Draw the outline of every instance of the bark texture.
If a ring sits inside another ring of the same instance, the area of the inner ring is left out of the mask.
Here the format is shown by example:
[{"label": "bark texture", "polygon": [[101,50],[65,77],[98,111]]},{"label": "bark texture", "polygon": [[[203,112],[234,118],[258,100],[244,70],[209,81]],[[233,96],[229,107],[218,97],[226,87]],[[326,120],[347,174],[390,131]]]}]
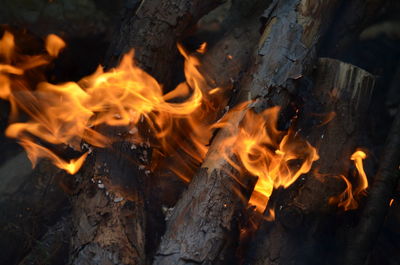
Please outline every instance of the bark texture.
[{"label": "bark texture", "polygon": [[[332,59],[322,58],[316,66],[316,80],[314,88],[303,96],[306,101],[300,114],[299,127],[301,132],[312,145],[317,147],[321,159],[314,163],[312,171],[299,179],[296,183],[287,190],[277,192],[275,200],[276,210],[276,220],[272,223],[263,223],[254,241],[254,245],[246,264],[266,265],[305,264],[334,264],[336,257],[329,254],[335,252],[332,242],[336,242],[334,232],[336,228],[334,215],[336,211],[336,206],[329,203],[329,198],[340,194],[344,188],[343,182],[337,177],[341,175],[348,176],[351,163],[350,156],[356,150],[358,136],[364,131],[363,124],[364,124],[374,85],[374,77],[367,72],[352,65]],[[331,113],[332,111],[337,115],[327,124],[321,123],[321,116],[316,117],[314,113]]]},{"label": "bark texture", "polygon": [[[49,161],[44,161],[38,164],[36,168],[32,171],[32,166],[25,153],[21,153],[13,158],[6,161],[0,168],[0,180],[2,184],[0,190],[0,232],[2,236],[2,240],[0,240],[0,246],[3,250],[0,255],[0,264],[18,264],[24,256],[31,254],[32,249],[36,249],[40,248],[41,239],[51,226],[58,222],[62,217],[70,212],[70,206],[68,200],[68,195],[61,189],[59,184],[62,179],[66,177],[66,174],[52,165]],[[48,259],[55,258],[49,254]]]},{"label": "bark texture", "polygon": [[[218,153],[218,146],[229,133],[225,130],[221,130],[214,139],[210,149],[202,167],[193,179],[187,190],[177,204],[168,220],[167,229],[155,258],[154,264],[219,264],[230,263],[227,259],[232,250],[232,235],[237,243],[237,217],[245,204],[241,198],[245,197],[245,192],[241,191],[241,185],[246,186],[251,180],[247,178],[238,181],[232,178],[230,166]],[[319,38],[328,23],[337,1],[295,1],[274,1],[264,14],[265,28],[254,54],[252,66],[240,83],[239,101],[258,99],[258,109],[263,109],[273,103],[286,106],[290,103],[287,94],[295,92],[294,80],[299,79],[312,68],[315,49]],[[239,124],[244,115],[244,111],[239,111],[234,115],[230,117],[233,124]],[[269,97],[271,93],[275,93],[275,98]]]},{"label": "bark texture", "polygon": [[[147,185],[146,180],[149,174],[148,168],[151,154],[148,145],[144,144],[138,148],[133,150],[129,141],[129,128],[97,128],[102,133],[120,139],[111,148],[95,150],[91,163],[84,171],[83,176],[76,175],[78,187],[72,201],[73,205],[72,253],[70,263],[75,265],[82,264],[146,264],[146,216],[144,210],[147,206],[144,193]],[[108,67],[116,65],[123,54],[135,47],[135,58],[138,64],[165,85],[173,79],[174,67],[177,57],[176,43],[185,31],[195,23],[203,15],[215,7],[218,1],[155,1],[133,1],[131,6],[127,8],[120,28],[111,45],[108,59],[106,64]],[[147,133],[146,123],[138,125],[140,131]]]},{"label": "bark texture", "polygon": [[119,61],[123,54],[134,48],[135,50],[135,59],[141,67],[147,71],[159,81],[168,87],[174,79],[174,73],[171,69],[177,63],[178,51],[176,48],[177,42],[189,28],[194,26],[199,19],[223,1],[202,1],[198,0],[192,1],[187,0],[149,1],[141,0],[143,1],[134,1],[133,5],[127,8],[119,30],[115,35],[109,49],[106,61],[106,66],[115,66]]},{"label": "bark texture", "polygon": [[383,154],[379,169],[368,192],[368,200],[358,225],[355,230],[352,237],[348,239],[348,244],[344,264],[349,265],[360,265],[365,264],[366,260],[370,253],[382,227],[390,206],[390,202],[398,184],[400,176],[400,111],[398,111],[389,134]]}]

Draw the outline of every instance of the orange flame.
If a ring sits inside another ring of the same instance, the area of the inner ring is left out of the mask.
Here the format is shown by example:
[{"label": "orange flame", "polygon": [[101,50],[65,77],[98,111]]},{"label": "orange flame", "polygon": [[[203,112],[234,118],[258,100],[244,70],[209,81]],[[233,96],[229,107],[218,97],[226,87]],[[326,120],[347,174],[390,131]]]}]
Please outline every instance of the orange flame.
[{"label": "orange flame", "polygon": [[359,182],[357,186],[355,187],[354,191],[354,195],[356,196],[361,193],[365,191],[368,187],[368,180],[365,172],[363,166],[363,160],[367,157],[364,151],[359,150],[355,152],[354,152],[351,157],[350,159],[354,161],[357,170],[359,175]]},{"label": "orange flame", "polygon": [[64,41],[61,38],[54,34],[51,34],[47,36],[46,41],[46,49],[50,56],[57,57],[59,53],[66,45]]},{"label": "orange flame", "polygon": [[[0,53],[4,58],[4,63],[0,65],[0,97],[11,102],[13,116],[17,116],[17,111],[22,111],[31,117],[29,121],[13,123],[6,129],[6,136],[18,139],[27,152],[29,157],[33,164],[42,157],[52,160],[54,164],[72,174],[78,171],[87,155],[83,155],[77,159],[66,162],[48,149],[34,142],[38,138],[52,144],[65,144],[79,151],[82,140],[94,146],[103,147],[109,145],[112,140],[96,131],[94,126],[101,124],[112,126],[125,126],[134,136],[132,142],[142,141],[136,126],[140,121],[145,119],[152,129],[159,144],[154,143],[154,147],[159,148],[159,152],[164,154],[174,149],[168,141],[170,133],[183,123],[189,128],[189,139],[185,139],[185,144],[181,144],[180,149],[191,156],[197,161],[203,158],[207,150],[206,144],[211,136],[210,121],[204,117],[207,113],[199,109],[211,109],[208,98],[202,95],[211,91],[217,95],[218,89],[209,87],[206,81],[197,69],[199,62],[197,58],[188,54],[181,46],[177,47],[185,58],[185,72],[186,80],[169,93],[164,95],[160,84],[151,76],[134,64],[132,51],[124,56],[119,66],[106,72],[100,67],[91,75],[78,82],[69,82],[62,84],[51,84],[43,81],[35,87],[31,87],[29,81],[24,79],[24,73],[38,66],[49,63],[48,56],[43,55],[35,56],[26,56],[14,54],[14,39],[11,33],[6,32],[0,42]],[[65,42],[56,35],[49,35],[46,40],[46,49],[49,55],[56,57],[65,46]],[[201,46],[205,50],[205,44]],[[11,59],[17,62],[11,63]]]},{"label": "orange flame", "polygon": [[340,194],[336,196],[329,198],[329,203],[335,205],[340,208],[340,207],[344,209],[346,211],[355,209],[358,207],[358,203],[354,197],[353,194],[353,190],[351,182],[343,175],[338,176],[345,182],[346,186],[345,190]]},{"label": "orange flame", "polygon": [[226,140],[222,148],[222,152],[228,161],[236,168],[241,168],[230,158],[231,152],[237,156],[247,171],[253,175],[259,177],[249,203],[255,205],[258,211],[263,212],[266,206],[274,188],[282,187],[286,188],[295,182],[299,176],[308,172],[311,168],[313,162],[319,159],[316,149],[306,141],[302,139],[292,131],[285,132],[277,130],[277,122],[280,107],[273,107],[259,114],[248,110],[244,115],[244,117],[239,127],[239,132]]},{"label": "orange flame", "polygon": [[368,180],[365,172],[363,166],[363,160],[367,157],[365,152],[359,150],[354,152],[350,158],[350,159],[354,161],[359,177],[354,186],[345,176],[341,175],[340,174],[340,178],[345,182],[346,186],[345,190],[340,194],[338,196],[334,196],[329,199],[329,204],[335,204],[339,207],[343,208],[345,211],[349,210],[353,210],[358,207],[358,203],[356,199],[359,195],[364,195],[365,191],[368,187]]}]

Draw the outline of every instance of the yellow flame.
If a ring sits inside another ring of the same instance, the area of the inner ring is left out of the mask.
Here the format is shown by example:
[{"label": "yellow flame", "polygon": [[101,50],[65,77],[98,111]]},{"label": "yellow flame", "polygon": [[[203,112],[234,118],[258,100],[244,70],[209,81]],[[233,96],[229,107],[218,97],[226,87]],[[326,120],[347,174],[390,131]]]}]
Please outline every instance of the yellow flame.
[{"label": "yellow flame", "polygon": [[[51,144],[65,144],[79,151],[82,140],[94,146],[104,147],[110,144],[113,140],[96,131],[95,126],[102,124],[113,126],[125,126],[129,132],[134,132],[133,143],[144,141],[137,130],[133,130],[139,122],[146,120],[152,129],[157,142],[151,142],[160,156],[179,156],[182,152],[197,162],[201,161],[208,149],[207,145],[212,133],[211,124],[216,116],[212,102],[206,95],[210,95],[209,91],[216,91],[212,94],[218,94],[218,89],[210,87],[197,68],[200,63],[196,57],[191,55],[179,44],[178,49],[185,58],[185,66],[184,70],[186,81],[180,84],[172,91],[164,95],[162,87],[154,78],[135,65],[133,60],[134,52],[130,52],[123,57],[119,66],[106,72],[101,66],[91,75],[78,82],[69,82],[61,84],[40,83],[35,87],[30,87],[30,82],[24,80],[24,73],[49,62],[45,55],[30,56],[14,54],[14,37],[7,31],[0,42],[1,49],[0,54],[5,57],[0,65],[0,97],[9,100],[12,106],[13,117],[20,110],[31,117],[28,122],[17,122],[10,124],[6,131],[8,137],[17,138],[28,153],[33,165],[41,156],[50,159],[58,167],[74,173],[79,169],[87,155],[83,155],[78,159],[66,162],[48,149],[35,143],[35,139],[39,138]],[[46,40],[46,49],[49,55],[55,58],[66,43],[56,35],[50,34]],[[170,170],[181,174],[184,179],[188,178],[187,173],[179,172],[182,162]],[[174,134],[181,128],[186,129],[184,134]],[[206,43],[201,47],[205,49]],[[195,168],[188,165],[189,169]]]},{"label": "yellow flame", "polygon": [[290,130],[286,132],[277,130],[277,123],[279,111],[279,107],[273,107],[259,114],[252,111],[246,111],[245,115],[240,125],[239,132],[226,140],[222,148],[222,152],[228,161],[236,168],[241,168],[230,158],[231,152],[237,156],[245,169],[253,175],[259,177],[249,203],[255,205],[258,211],[263,212],[274,189],[280,187],[286,188],[295,182],[299,176],[308,172],[311,168],[313,162],[319,159],[316,149],[306,141],[297,136]]},{"label": "yellow flame", "polygon": [[350,159],[354,161],[357,170],[359,175],[359,184],[355,187],[354,191],[354,195],[356,196],[362,192],[364,192],[368,187],[368,180],[365,172],[363,166],[363,160],[367,157],[364,151],[359,150],[355,152],[354,152],[351,157]]},{"label": "yellow flame", "polygon": [[350,159],[354,161],[358,174],[358,178],[355,182],[355,185],[350,182],[348,178],[342,175],[338,176],[346,183],[345,189],[340,195],[329,198],[329,203],[334,204],[342,208],[346,211],[349,210],[355,210],[358,206],[357,198],[360,195],[365,195],[365,191],[368,187],[368,180],[365,172],[363,166],[363,160],[367,157],[364,151],[358,150],[351,155]]},{"label": "yellow flame", "polygon": [[9,63],[10,62],[13,55],[14,51],[15,44],[14,37],[10,32],[6,31],[5,31],[1,40],[0,41],[0,56],[2,56],[6,63]]},{"label": "yellow flame", "polygon": [[329,199],[329,203],[335,205],[340,208],[340,207],[344,209],[346,211],[355,209],[358,207],[358,203],[354,197],[353,194],[353,190],[351,182],[343,175],[338,176],[344,181],[346,186],[344,191],[340,194],[338,196],[334,196],[330,198]]},{"label": "yellow flame", "polygon": [[57,57],[59,53],[66,45],[66,44],[61,38],[54,34],[51,34],[47,36],[45,45],[46,49],[50,56]]}]

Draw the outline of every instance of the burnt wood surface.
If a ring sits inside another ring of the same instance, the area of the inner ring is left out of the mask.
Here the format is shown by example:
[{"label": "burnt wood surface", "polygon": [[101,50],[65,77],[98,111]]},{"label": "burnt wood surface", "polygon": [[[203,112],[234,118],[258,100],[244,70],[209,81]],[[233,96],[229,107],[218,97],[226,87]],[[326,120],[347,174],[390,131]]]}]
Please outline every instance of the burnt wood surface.
[{"label": "burnt wood surface", "polygon": [[[77,178],[78,186],[72,199],[73,211],[71,258],[70,263],[75,265],[92,264],[145,264],[146,260],[146,217],[144,209],[146,203],[144,193],[146,188],[147,168],[149,159],[143,154],[149,151],[148,146],[144,145],[134,151],[130,148],[128,128],[99,128],[99,132],[119,139],[111,148],[94,150],[94,155],[88,163],[81,176]],[[163,84],[172,79],[174,66],[178,56],[176,44],[181,35],[203,15],[215,7],[218,1],[138,1],[127,9],[120,28],[110,47],[109,58],[105,61],[108,67],[115,66],[123,54],[135,47],[135,61]],[[139,131],[147,131],[145,124],[138,124]]]},{"label": "burnt wood surface", "polygon": [[[336,264],[339,247],[340,238],[335,238],[335,231],[339,228],[335,218],[336,206],[329,203],[330,198],[341,193],[345,187],[343,181],[338,177],[342,175],[348,177],[351,164],[350,156],[356,149],[360,135],[365,130],[364,126],[375,80],[373,76],[367,72],[352,65],[328,58],[321,58],[317,64],[315,73],[316,79],[314,87],[307,93],[303,95],[305,101],[299,116],[298,127],[299,131],[318,151],[320,159],[313,164],[313,169],[307,174],[303,176],[291,187],[276,194],[275,202],[276,220],[272,223],[266,222],[261,226],[255,239],[246,264],[268,265],[279,264],[319,264]],[[335,112],[334,118],[326,124],[321,124],[321,116],[312,118],[315,113],[325,114]]]},{"label": "burnt wood surface", "polygon": [[368,197],[365,208],[362,213],[359,223],[351,233],[353,236],[348,236],[348,242],[344,264],[349,265],[361,265],[365,263],[376,241],[381,230],[390,207],[390,200],[392,199],[399,182],[400,174],[400,112],[399,109],[393,122],[391,130],[388,136],[381,160],[379,169],[373,180],[371,187],[368,192]]},{"label": "burnt wood surface", "polygon": [[[228,134],[225,130],[221,130],[214,139],[203,165],[193,179],[187,190],[174,208],[167,224],[167,229],[156,255],[154,264],[225,264],[228,256],[232,258],[232,249],[237,241],[237,217],[245,204],[242,199],[243,195],[240,184],[232,178],[231,173],[236,173],[231,170],[228,162],[218,155],[218,145]],[[258,46],[254,52],[252,66],[245,75],[239,86],[240,92],[239,100],[258,99],[258,110],[274,105],[288,105],[290,100],[288,94],[295,93],[295,82],[305,74],[309,73],[312,69],[315,57],[315,51],[319,38],[329,24],[330,17],[334,12],[337,1],[295,1],[274,1],[265,12],[263,16],[265,27]],[[239,111],[231,117],[233,124],[238,124],[243,116],[243,112]],[[242,184],[246,185],[250,180],[243,179]]]}]

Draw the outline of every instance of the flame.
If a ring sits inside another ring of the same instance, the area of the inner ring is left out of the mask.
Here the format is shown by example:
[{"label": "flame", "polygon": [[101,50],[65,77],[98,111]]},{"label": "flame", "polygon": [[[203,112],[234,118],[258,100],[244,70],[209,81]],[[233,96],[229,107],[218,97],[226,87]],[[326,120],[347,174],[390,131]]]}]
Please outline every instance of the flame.
[{"label": "flame", "polygon": [[45,45],[46,49],[50,56],[57,57],[62,49],[66,46],[66,44],[61,38],[54,34],[51,34],[47,36]]},{"label": "flame", "polygon": [[339,175],[340,179],[344,181],[346,185],[346,187],[344,191],[340,194],[338,196],[334,196],[328,199],[329,204],[337,205],[337,207],[342,208],[346,211],[355,209],[358,207],[358,203],[354,197],[353,194],[353,190],[351,182],[343,175]]},{"label": "flame", "polygon": [[244,117],[240,124],[238,133],[227,139],[222,146],[222,152],[227,160],[236,168],[240,168],[239,165],[230,158],[231,153],[235,154],[239,159],[245,169],[251,174],[258,177],[253,193],[250,198],[249,203],[255,205],[258,211],[263,212],[274,189],[281,187],[286,188],[295,182],[299,176],[308,172],[311,168],[313,162],[319,159],[316,149],[303,139],[302,139],[291,130],[286,132],[277,130],[277,122],[280,107],[272,107],[259,114],[249,110],[245,112]]},{"label": "flame", "polygon": [[198,49],[196,51],[199,53],[204,54],[207,48],[207,43],[205,42],[203,43],[202,43]]},{"label": "flame", "polygon": [[[29,120],[25,122],[12,122],[5,132],[8,137],[17,138],[26,151],[34,166],[39,158],[48,158],[57,166],[73,174],[78,171],[87,155],[82,155],[77,159],[66,162],[49,149],[37,143],[38,139],[52,145],[64,144],[80,152],[82,140],[96,147],[107,147],[114,140],[97,131],[96,126],[103,124],[110,126],[124,126],[133,136],[133,143],[144,141],[136,127],[141,122],[145,120],[153,131],[156,140],[152,144],[158,153],[165,157],[175,152],[177,144],[181,153],[187,154],[195,161],[200,161],[207,151],[207,145],[212,133],[210,126],[215,115],[207,116],[213,108],[208,96],[218,94],[218,88],[211,88],[198,70],[199,60],[187,53],[181,45],[177,47],[185,59],[185,73],[186,81],[180,84],[172,91],[164,95],[162,86],[151,76],[134,64],[134,51],[130,52],[123,57],[118,67],[105,72],[101,66],[91,75],[84,78],[78,82],[69,82],[61,84],[52,84],[44,81],[33,86],[25,74],[30,71],[38,71],[34,68],[49,63],[49,57],[45,55],[30,56],[15,54],[14,36],[6,31],[0,42],[0,55],[4,57],[0,66],[0,97],[11,102],[12,116],[17,117],[19,112],[23,112],[29,116]],[[66,44],[61,38],[52,34],[46,38],[46,50],[50,56],[57,57]],[[184,125],[187,130],[185,134],[171,144],[171,138],[176,138],[173,132]],[[202,44],[203,53],[207,44]]]},{"label": "flame", "polygon": [[358,150],[351,155],[350,159],[354,161],[358,174],[359,178],[356,180],[356,184],[354,185],[350,182],[348,178],[342,175],[338,176],[345,182],[346,188],[340,195],[329,198],[329,203],[334,204],[342,208],[346,211],[355,209],[359,206],[356,198],[361,195],[365,195],[365,191],[368,187],[368,180],[365,172],[363,166],[363,160],[367,157],[364,151]]},{"label": "flame", "polygon": [[365,172],[363,166],[363,160],[367,157],[364,151],[359,150],[355,152],[354,152],[351,157],[350,159],[354,161],[359,177],[358,185],[355,187],[354,191],[354,195],[356,196],[361,193],[365,191],[368,187],[368,180]]},{"label": "flame", "polygon": [[6,31],[5,31],[1,40],[0,41],[0,55],[2,56],[6,63],[8,63],[10,62],[13,55],[14,51],[15,44],[14,37],[10,32]]}]

